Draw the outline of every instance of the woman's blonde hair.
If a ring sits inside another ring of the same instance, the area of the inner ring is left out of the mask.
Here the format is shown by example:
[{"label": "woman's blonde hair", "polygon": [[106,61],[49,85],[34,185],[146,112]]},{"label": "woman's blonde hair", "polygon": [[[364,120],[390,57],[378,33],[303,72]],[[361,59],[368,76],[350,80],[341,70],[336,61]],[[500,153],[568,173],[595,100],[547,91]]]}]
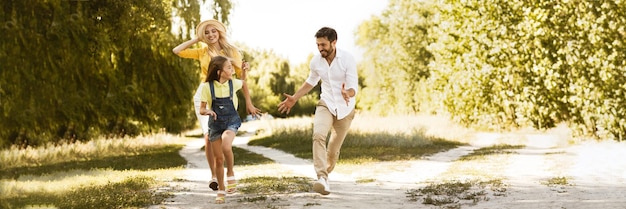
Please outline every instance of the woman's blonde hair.
[{"label": "woman's blonde hair", "polygon": [[[223,54],[230,58],[234,57],[233,53],[237,53],[239,49],[230,43],[228,41],[227,36],[226,29],[223,24],[217,21],[213,20],[208,20],[210,21],[205,21],[199,24],[197,28],[196,34],[198,38],[208,46],[209,55],[212,57],[220,54],[216,46],[210,44],[208,40],[206,40],[204,34],[206,27],[210,25],[216,28],[219,34],[218,44],[223,51]],[[241,66],[236,66],[239,67]]]}]

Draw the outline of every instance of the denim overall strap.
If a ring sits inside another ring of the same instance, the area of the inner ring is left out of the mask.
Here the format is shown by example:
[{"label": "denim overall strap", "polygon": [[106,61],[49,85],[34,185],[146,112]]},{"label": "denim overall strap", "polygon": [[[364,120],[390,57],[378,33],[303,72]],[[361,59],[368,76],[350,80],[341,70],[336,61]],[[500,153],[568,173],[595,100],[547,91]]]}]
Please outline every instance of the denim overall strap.
[{"label": "denim overall strap", "polygon": [[229,80],[229,84],[230,96],[229,95],[231,101],[232,99],[233,101],[233,84],[232,80]]},{"label": "denim overall strap", "polygon": [[211,99],[214,100],[216,99],[214,88],[213,82],[215,82],[213,81],[211,82],[209,82],[210,87]]}]

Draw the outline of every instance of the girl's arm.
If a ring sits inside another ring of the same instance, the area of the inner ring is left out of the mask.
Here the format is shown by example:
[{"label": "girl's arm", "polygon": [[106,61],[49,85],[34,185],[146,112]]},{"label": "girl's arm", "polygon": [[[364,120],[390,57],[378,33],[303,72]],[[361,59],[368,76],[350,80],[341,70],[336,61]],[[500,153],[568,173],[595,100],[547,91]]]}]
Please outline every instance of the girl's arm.
[{"label": "girl's arm", "polygon": [[215,120],[217,116],[215,112],[207,108],[207,102],[202,101],[200,107],[200,111],[199,111],[201,115],[205,115],[212,116],[214,120]]}]

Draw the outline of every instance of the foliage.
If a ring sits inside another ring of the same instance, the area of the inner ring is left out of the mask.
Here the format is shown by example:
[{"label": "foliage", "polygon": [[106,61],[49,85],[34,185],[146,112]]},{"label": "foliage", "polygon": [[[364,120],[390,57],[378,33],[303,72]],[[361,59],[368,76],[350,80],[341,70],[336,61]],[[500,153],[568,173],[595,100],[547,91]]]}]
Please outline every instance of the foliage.
[{"label": "foliage", "polygon": [[[199,2],[175,0],[159,1],[142,0],[124,1],[107,0],[97,1],[32,1],[10,0],[1,3],[3,10],[0,16],[0,33],[4,34],[0,40],[0,106],[2,110],[0,117],[0,148],[15,144],[24,146],[43,144],[47,142],[86,140],[102,135],[109,136],[134,136],[142,133],[163,131],[178,133],[195,125],[193,118],[192,94],[197,84],[196,66],[172,55],[171,50],[185,35],[189,37],[191,26],[199,23]],[[174,12],[184,24],[173,30],[172,18]],[[171,32],[180,31],[178,39]]]},{"label": "foliage", "polygon": [[[283,93],[292,95],[305,81],[309,73],[308,64],[301,64],[294,67],[290,66],[286,58],[280,57],[270,50],[258,50],[250,49],[244,46],[243,48],[250,52],[251,59],[250,62],[253,69],[249,72],[247,80],[249,87],[252,101],[255,106],[263,111],[275,116],[287,116],[278,112],[277,106],[284,98]],[[314,89],[300,99],[292,109],[288,116],[309,115],[314,113],[318,98],[321,91],[319,84]]]},{"label": "foliage", "polygon": [[[457,89],[449,88],[451,96],[445,98],[446,104],[450,111],[461,118],[465,122],[508,124],[519,126],[531,125],[539,129],[551,128],[562,122],[569,122],[580,131],[582,135],[623,138],[626,125],[623,119],[624,111],[621,107],[624,102],[624,57],[623,52],[626,48],[622,40],[625,33],[623,25],[626,20],[626,16],[622,11],[626,8],[626,4],[612,1],[527,1],[518,2],[494,0],[487,4],[481,1],[451,2],[453,9],[441,11],[459,25],[453,30],[447,30],[448,34],[454,34],[465,50],[443,50],[458,56],[454,59],[441,59],[436,62],[452,68],[455,73],[471,79],[460,82],[463,86]],[[466,65],[454,65],[459,57],[467,57]],[[608,130],[610,136],[602,136],[602,130]],[[471,22],[459,13],[469,14]]]},{"label": "foliage", "polygon": [[[377,110],[389,112],[411,113],[417,111],[450,114],[454,119],[467,125],[497,130],[525,127],[544,129],[555,127],[558,123],[565,123],[578,132],[577,136],[590,136],[622,140],[626,133],[625,82],[624,43],[626,15],[626,3],[622,1],[584,1],[580,0],[558,1],[533,0],[517,1],[491,0],[487,1],[467,0],[460,1],[446,0],[432,2],[403,0],[391,0],[389,6],[382,15],[373,17],[360,26],[357,36],[359,45],[366,48],[366,63],[360,63],[371,76],[365,81],[367,87],[362,92],[369,96],[360,99],[361,107],[367,110]],[[389,106],[398,107],[390,111]]]},{"label": "foliage", "polygon": [[414,113],[419,112],[424,108],[422,98],[425,93],[418,82],[428,77],[430,73],[427,67],[433,56],[426,48],[428,44],[427,30],[433,26],[432,18],[434,11],[430,9],[424,3],[407,0],[392,0],[387,8],[380,17],[373,17],[360,25],[357,35],[357,44],[365,49],[364,56],[368,63],[359,65],[359,69],[365,78],[363,88],[358,99],[358,104],[360,108],[382,114],[407,113]]}]

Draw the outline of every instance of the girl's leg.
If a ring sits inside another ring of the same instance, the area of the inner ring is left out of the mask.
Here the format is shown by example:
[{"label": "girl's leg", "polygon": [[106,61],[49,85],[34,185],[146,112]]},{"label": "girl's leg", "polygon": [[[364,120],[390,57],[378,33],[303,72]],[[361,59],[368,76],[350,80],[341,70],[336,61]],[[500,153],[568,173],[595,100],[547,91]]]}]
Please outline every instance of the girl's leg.
[{"label": "girl's leg", "polygon": [[227,171],[226,175],[228,179],[227,179],[229,186],[229,191],[227,192],[231,193],[235,191],[236,185],[236,180],[234,177],[234,155],[232,149],[232,143],[236,135],[235,131],[230,130],[226,130],[222,135],[222,150],[227,169]]},{"label": "girl's leg", "polygon": [[[221,148],[222,146],[222,139],[217,139],[216,141],[210,142],[215,160],[215,171],[217,176],[218,182],[224,182],[224,156]],[[223,203],[225,194],[222,192],[218,192],[216,200],[217,203]],[[225,185],[222,183],[220,183],[218,189],[220,191],[225,191]]]}]

